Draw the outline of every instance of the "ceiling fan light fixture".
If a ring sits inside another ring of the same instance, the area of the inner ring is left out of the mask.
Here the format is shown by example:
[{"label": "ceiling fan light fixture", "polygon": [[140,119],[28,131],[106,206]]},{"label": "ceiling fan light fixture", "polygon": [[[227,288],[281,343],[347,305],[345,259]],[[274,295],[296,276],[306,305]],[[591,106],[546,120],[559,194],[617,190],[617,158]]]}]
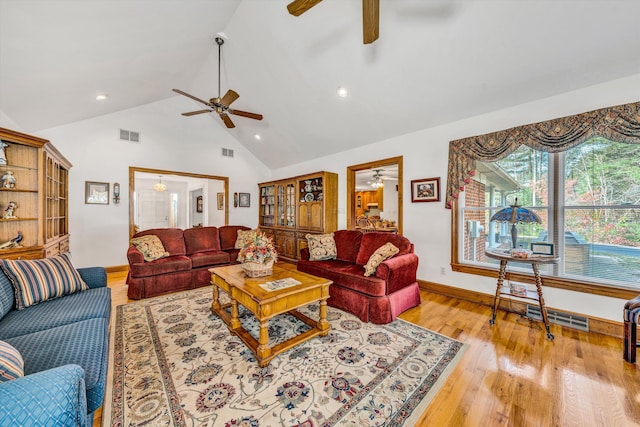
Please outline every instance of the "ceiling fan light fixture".
[{"label": "ceiling fan light fixture", "polygon": [[166,186],[162,181],[162,177],[160,174],[159,178],[159,182],[155,184],[154,185],[153,187],[155,191],[159,192],[163,192],[166,190]]}]

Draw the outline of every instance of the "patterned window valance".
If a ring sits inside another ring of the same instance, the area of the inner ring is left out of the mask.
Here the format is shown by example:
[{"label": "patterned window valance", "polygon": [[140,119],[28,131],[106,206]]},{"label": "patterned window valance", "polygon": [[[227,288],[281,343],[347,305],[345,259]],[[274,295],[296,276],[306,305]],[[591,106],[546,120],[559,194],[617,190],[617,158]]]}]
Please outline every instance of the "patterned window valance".
[{"label": "patterned window valance", "polygon": [[595,136],[601,136],[612,141],[635,144],[640,144],[640,102],[636,102],[597,110],[580,114],[512,128],[478,136],[451,141],[449,147],[449,159],[446,192],[445,207],[451,209],[453,202],[468,183],[475,172],[477,160],[491,162],[499,160],[507,156],[523,144],[540,151],[556,153],[567,150],[586,141]]}]

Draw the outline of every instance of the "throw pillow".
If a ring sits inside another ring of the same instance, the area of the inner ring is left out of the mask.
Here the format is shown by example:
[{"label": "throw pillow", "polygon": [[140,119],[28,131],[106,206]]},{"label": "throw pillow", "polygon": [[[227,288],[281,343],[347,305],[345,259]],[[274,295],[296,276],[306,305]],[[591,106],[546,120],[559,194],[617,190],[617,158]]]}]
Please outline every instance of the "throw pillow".
[{"label": "throw pillow", "polygon": [[166,257],[170,255],[168,252],[166,252],[161,240],[155,235],[143,235],[145,236],[136,237],[131,240],[131,242],[143,255],[145,261],[152,261]]},{"label": "throw pillow", "polygon": [[310,256],[310,261],[336,259],[337,255],[337,250],[333,232],[329,234],[316,235],[308,234],[306,235]]},{"label": "throw pillow", "polygon": [[24,376],[24,363],[21,355],[18,350],[6,342],[0,340],[0,383],[22,377]]},{"label": "throw pillow", "polygon": [[41,302],[88,289],[88,287],[70,261],[68,254],[63,254],[49,258],[34,260],[1,260],[0,266],[14,287],[16,308],[19,310]]},{"label": "throw pillow", "polygon": [[234,247],[236,249],[241,249],[245,246],[247,242],[252,240],[256,237],[258,230],[237,230],[237,238]]},{"label": "throw pillow", "polygon": [[399,250],[396,246],[391,243],[386,243],[386,244],[378,248],[370,257],[368,261],[365,266],[365,271],[364,276],[370,276],[375,273],[378,266],[385,260],[391,257],[399,252]]}]

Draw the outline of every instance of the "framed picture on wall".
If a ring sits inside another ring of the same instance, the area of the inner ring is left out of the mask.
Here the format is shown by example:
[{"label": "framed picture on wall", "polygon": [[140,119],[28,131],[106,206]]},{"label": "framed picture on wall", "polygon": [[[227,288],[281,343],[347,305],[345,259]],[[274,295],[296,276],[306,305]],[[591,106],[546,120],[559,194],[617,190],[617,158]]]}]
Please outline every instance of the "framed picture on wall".
[{"label": "framed picture on wall", "polygon": [[239,193],[239,207],[250,207],[250,193]]},{"label": "framed picture on wall", "polygon": [[429,178],[414,180],[411,181],[411,188],[412,202],[435,202],[440,201],[440,180],[439,176],[434,178]]},{"label": "framed picture on wall", "polygon": [[224,210],[224,193],[217,193],[217,209],[220,210]]},{"label": "framed picture on wall", "polygon": [[97,182],[85,181],[85,204],[109,204],[109,182]]},{"label": "framed picture on wall", "polygon": [[201,213],[203,212],[203,196],[201,195],[196,197],[196,212]]}]

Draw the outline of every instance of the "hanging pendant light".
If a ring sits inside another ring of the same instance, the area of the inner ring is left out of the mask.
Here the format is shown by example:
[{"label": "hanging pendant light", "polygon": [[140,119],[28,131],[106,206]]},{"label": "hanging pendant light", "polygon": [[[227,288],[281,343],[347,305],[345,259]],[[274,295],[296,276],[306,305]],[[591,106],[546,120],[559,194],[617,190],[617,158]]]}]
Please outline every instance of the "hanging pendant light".
[{"label": "hanging pendant light", "polygon": [[155,184],[154,185],[153,187],[155,191],[159,192],[163,192],[166,190],[166,186],[162,181],[162,177],[160,174],[159,178],[159,182]]}]

